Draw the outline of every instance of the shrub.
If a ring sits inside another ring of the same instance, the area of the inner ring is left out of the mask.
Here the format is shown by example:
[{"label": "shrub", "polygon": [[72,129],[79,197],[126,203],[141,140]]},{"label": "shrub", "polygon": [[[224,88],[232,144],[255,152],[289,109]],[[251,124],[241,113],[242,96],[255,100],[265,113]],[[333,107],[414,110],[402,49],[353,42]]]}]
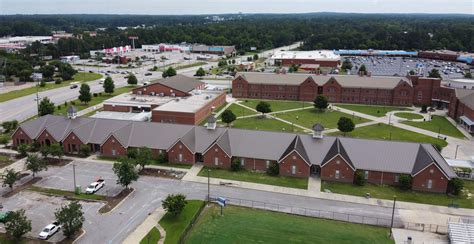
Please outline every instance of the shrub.
[{"label": "shrub", "polygon": [[449,190],[452,194],[457,195],[459,195],[464,186],[464,181],[458,178],[453,178],[449,183]]},{"label": "shrub", "polygon": [[61,105],[58,105],[57,108],[59,111],[61,109]]},{"label": "shrub", "polygon": [[363,172],[364,171],[358,170],[357,170],[355,174],[354,180],[354,184],[359,185],[357,186],[361,186],[365,185],[366,181],[365,176]]},{"label": "shrub", "polygon": [[274,176],[279,175],[279,166],[277,162],[272,162],[267,169],[267,174]]},{"label": "shrub", "polygon": [[400,188],[403,190],[407,190],[411,189],[412,179],[410,175],[400,175],[399,180]]},{"label": "shrub", "polygon": [[26,157],[28,154],[29,146],[26,144],[22,144],[18,146],[18,149],[17,149],[21,157]]},{"label": "shrub", "polygon": [[76,105],[75,101],[71,101],[70,104],[72,105]]},{"label": "shrub", "polygon": [[157,162],[160,164],[162,164],[167,162],[167,158],[165,153],[160,153],[157,158]]},{"label": "shrub", "polygon": [[43,80],[42,80],[39,85],[41,87],[45,87],[46,86],[46,82]]},{"label": "shrub", "polygon": [[422,113],[426,113],[427,111],[427,105],[422,105],[420,113],[421,112]]},{"label": "shrub", "polygon": [[241,169],[241,164],[239,159],[234,159],[231,163],[231,171],[237,172],[238,171]]},{"label": "shrub", "polygon": [[97,93],[93,93],[93,96],[96,97],[99,95]]},{"label": "shrub", "polygon": [[80,150],[80,155],[84,157],[86,157],[90,156],[91,150],[89,146],[87,145],[81,145]]},{"label": "shrub", "polygon": [[56,79],[55,80],[55,84],[61,84],[62,83],[62,79],[58,78]]}]

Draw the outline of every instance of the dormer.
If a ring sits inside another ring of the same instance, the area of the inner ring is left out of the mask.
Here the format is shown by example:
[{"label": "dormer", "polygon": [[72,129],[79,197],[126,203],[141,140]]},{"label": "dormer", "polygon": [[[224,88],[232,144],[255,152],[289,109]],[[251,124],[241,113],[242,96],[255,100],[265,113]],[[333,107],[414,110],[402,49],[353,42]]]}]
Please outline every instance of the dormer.
[{"label": "dormer", "polygon": [[312,134],[313,138],[321,139],[323,138],[323,134],[324,128],[320,123],[315,123],[317,124],[313,125],[312,130]]}]

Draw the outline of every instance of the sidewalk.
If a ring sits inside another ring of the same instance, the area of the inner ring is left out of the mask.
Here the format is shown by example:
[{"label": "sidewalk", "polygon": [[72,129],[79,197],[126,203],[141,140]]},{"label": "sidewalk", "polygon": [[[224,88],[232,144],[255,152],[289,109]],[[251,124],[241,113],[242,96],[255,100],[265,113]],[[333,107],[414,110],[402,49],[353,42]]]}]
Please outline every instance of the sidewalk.
[{"label": "sidewalk", "polygon": [[158,208],[145,219],[142,224],[141,224],[121,243],[126,244],[133,244],[140,243],[140,242],[148,233],[153,227],[157,227],[160,233],[160,241],[157,243],[163,243],[165,239],[166,235],[166,231],[158,224],[159,220],[163,217],[165,213],[164,209],[160,207],[161,208]]}]

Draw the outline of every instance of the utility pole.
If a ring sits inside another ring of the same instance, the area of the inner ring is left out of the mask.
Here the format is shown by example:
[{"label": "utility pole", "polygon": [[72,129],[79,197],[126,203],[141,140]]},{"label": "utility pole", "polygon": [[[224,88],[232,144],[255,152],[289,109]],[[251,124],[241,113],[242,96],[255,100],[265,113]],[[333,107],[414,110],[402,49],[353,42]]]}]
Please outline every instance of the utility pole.
[{"label": "utility pole", "polygon": [[73,188],[75,195],[76,193],[76,181],[75,170],[75,166],[76,166],[73,162],[72,167],[73,165],[73,178],[74,188]]},{"label": "utility pole", "polygon": [[455,155],[455,159],[457,159],[457,156],[459,145],[456,146]]},{"label": "utility pole", "polygon": [[390,230],[390,237],[394,236],[393,235],[392,231],[394,218],[394,214],[396,202],[396,196],[394,196],[393,206],[392,211],[391,223]]},{"label": "utility pole", "polygon": [[207,200],[209,206],[210,203],[210,169],[207,170],[208,176],[208,191]]}]

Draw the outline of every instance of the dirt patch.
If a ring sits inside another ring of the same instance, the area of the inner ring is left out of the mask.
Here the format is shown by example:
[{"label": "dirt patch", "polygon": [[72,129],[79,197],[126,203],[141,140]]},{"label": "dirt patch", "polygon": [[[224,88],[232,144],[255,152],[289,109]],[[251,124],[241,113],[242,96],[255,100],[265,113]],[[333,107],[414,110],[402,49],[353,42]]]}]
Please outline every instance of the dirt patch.
[{"label": "dirt patch", "polygon": [[66,165],[68,164],[73,161],[68,159],[63,159],[59,160],[56,158],[49,158],[49,156],[46,160],[48,166],[59,167],[65,166]]},{"label": "dirt patch", "polygon": [[69,239],[65,239],[59,242],[61,244],[71,244],[75,242],[76,240],[80,239],[85,232],[82,228],[81,230],[80,230],[70,238]]},{"label": "dirt patch", "polygon": [[[41,177],[35,177],[31,179],[23,184],[19,186],[14,187],[13,190],[9,191],[1,196],[7,198],[12,196],[26,189],[32,185],[36,183],[42,179]],[[22,178],[26,176],[26,175],[22,177]],[[20,178],[22,174],[23,175],[22,173],[20,176]]]},{"label": "dirt patch", "polygon": [[182,179],[186,173],[187,172],[172,170],[159,169],[151,168],[144,168],[146,169],[142,169],[139,174],[145,176],[161,177],[165,178],[176,179]]},{"label": "dirt patch", "polygon": [[113,197],[107,197],[106,200],[107,204],[99,209],[99,213],[104,214],[109,212],[122,202],[128,195],[134,191],[134,189],[132,188],[125,188],[127,189],[123,189],[120,193]]}]

